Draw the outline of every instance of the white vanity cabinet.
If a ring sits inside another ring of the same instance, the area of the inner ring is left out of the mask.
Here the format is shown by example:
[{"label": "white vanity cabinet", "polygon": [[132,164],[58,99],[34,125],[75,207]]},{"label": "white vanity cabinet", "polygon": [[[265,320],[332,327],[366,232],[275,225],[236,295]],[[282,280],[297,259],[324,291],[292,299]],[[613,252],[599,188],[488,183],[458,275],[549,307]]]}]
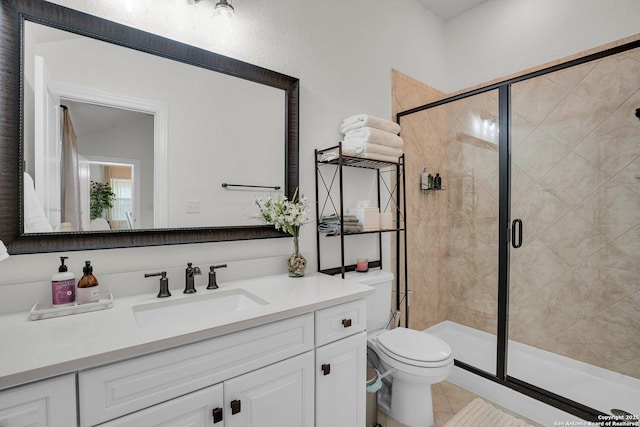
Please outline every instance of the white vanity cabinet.
[{"label": "white vanity cabinet", "polygon": [[[311,274],[294,279],[279,275],[251,278],[227,285],[229,292],[214,292],[204,299],[186,296],[156,305],[155,295],[136,295],[119,299],[111,309],[82,314],[92,328],[80,327],[78,316],[64,316],[48,321],[32,322],[22,313],[3,316],[0,322],[0,340],[10,351],[0,353],[0,427],[272,427],[364,427],[365,408],[366,308],[365,298],[373,292],[371,287],[322,274]],[[219,298],[240,293],[253,296],[265,304],[217,312]],[[157,319],[168,322],[140,323],[139,312],[157,309]],[[189,307],[206,300],[209,311],[199,312]],[[324,365],[331,365],[330,371],[324,376]],[[181,310],[190,311],[180,320]]]},{"label": "white vanity cabinet", "polygon": [[75,375],[71,374],[19,387],[0,392],[0,427],[67,427],[77,425],[76,416],[76,398]]},{"label": "white vanity cabinet", "polygon": [[314,427],[314,355],[311,351],[295,357],[224,382],[225,422],[225,427]]},{"label": "white vanity cabinet", "polygon": [[171,400],[100,425],[103,427],[134,427],[151,426],[174,427],[221,427],[225,426],[223,415],[223,385],[219,384]]},{"label": "white vanity cabinet", "polygon": [[[80,425],[86,427],[97,425],[171,400],[232,379],[257,369],[262,368],[306,352],[312,353],[314,346],[313,313],[303,315],[188,345],[80,372],[79,381]],[[223,411],[225,420],[229,418],[230,407],[226,406]],[[309,363],[309,369],[313,369],[313,359]],[[286,402],[282,402],[282,408],[286,408]]]},{"label": "white vanity cabinet", "polygon": [[351,302],[332,307],[316,312],[316,377],[315,412],[316,427],[365,427],[366,387],[366,307],[364,299]]}]

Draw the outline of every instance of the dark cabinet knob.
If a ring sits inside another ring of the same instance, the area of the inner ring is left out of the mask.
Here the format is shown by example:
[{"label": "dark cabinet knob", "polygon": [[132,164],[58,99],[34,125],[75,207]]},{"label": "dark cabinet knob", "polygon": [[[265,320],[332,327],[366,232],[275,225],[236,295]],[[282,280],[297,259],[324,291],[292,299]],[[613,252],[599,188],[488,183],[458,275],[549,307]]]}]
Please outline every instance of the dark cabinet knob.
[{"label": "dark cabinet knob", "polygon": [[321,369],[323,373],[325,376],[330,374],[331,368],[330,364],[323,364],[321,367]]},{"label": "dark cabinet knob", "polygon": [[213,423],[217,423],[222,421],[223,419],[223,409],[219,407],[212,410],[213,422]]},{"label": "dark cabinet knob", "polygon": [[239,400],[234,400],[230,402],[231,410],[232,415],[239,413],[241,410],[241,401]]},{"label": "dark cabinet knob", "polygon": [[352,325],[352,320],[350,319],[343,319],[342,322],[342,324],[344,328],[351,327]]}]

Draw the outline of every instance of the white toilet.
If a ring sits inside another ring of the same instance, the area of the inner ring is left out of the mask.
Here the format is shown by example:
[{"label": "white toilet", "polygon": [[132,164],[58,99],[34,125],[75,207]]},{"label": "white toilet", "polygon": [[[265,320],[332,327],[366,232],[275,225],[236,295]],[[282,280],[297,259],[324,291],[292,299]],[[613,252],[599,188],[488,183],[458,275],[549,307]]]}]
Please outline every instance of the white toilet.
[{"label": "white toilet", "polygon": [[379,269],[372,269],[365,273],[355,272],[347,273],[347,279],[357,281],[376,288],[376,294],[367,298],[368,363],[378,369],[382,375],[390,372],[383,380],[383,389],[378,393],[380,406],[396,420],[411,427],[430,427],[434,422],[431,389],[431,385],[445,380],[451,372],[453,365],[453,358],[450,346],[440,338],[423,332],[401,327],[393,329],[387,329],[391,315],[391,301],[393,274]]}]

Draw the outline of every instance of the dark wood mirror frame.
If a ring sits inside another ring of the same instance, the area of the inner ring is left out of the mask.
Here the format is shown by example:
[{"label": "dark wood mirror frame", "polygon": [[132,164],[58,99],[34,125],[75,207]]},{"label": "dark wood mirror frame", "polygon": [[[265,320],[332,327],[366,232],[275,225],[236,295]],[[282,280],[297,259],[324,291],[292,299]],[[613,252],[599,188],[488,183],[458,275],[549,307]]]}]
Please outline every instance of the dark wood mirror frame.
[{"label": "dark wood mirror frame", "polygon": [[23,234],[23,185],[21,177],[23,170],[23,79],[22,46],[25,19],[34,22],[134,49],[284,90],[286,99],[285,124],[285,194],[291,199],[299,183],[299,79],[231,58],[135,29],[100,18],[40,0],[1,0],[0,9],[0,138],[0,238],[7,246],[10,254],[19,254],[195,243],[282,237],[287,236],[268,225],[221,227],[178,228],[108,232],[46,233]]}]

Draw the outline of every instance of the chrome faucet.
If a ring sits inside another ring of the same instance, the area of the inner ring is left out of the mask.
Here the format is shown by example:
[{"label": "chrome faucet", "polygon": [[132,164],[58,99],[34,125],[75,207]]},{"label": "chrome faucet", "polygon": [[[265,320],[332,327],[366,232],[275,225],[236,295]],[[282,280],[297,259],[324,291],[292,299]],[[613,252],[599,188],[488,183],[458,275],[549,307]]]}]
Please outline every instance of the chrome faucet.
[{"label": "chrome faucet", "polygon": [[194,275],[200,275],[201,271],[199,267],[193,267],[191,262],[189,262],[187,267],[185,271],[185,286],[184,293],[188,294],[196,292],[195,286],[195,282]]}]

